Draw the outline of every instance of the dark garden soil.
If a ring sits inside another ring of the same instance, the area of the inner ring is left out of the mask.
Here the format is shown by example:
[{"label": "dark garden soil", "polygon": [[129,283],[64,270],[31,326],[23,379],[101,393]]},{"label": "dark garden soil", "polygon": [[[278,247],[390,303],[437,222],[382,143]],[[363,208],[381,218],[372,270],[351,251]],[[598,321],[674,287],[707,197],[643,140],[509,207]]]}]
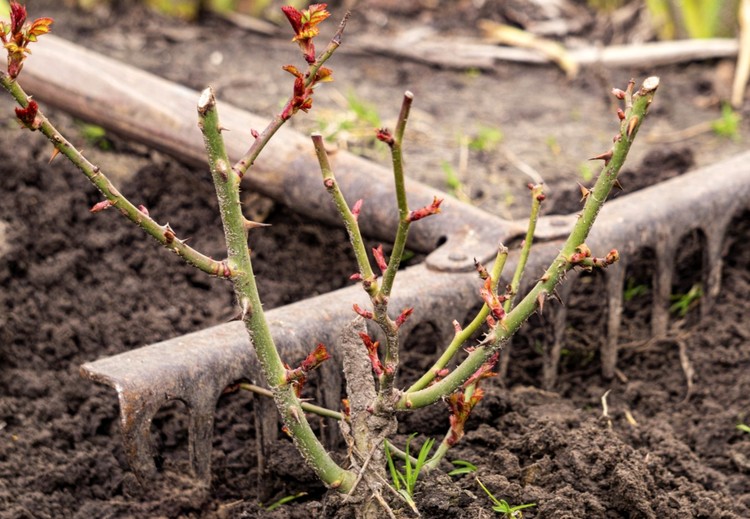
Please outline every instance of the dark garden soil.
[{"label": "dark garden soil", "polygon": [[[235,314],[230,286],[198,273],[161,249],[113,212],[91,215],[88,210],[100,198],[76,170],[59,158],[49,165],[50,146],[39,137],[17,130],[8,98],[0,98],[0,503],[1,518],[182,517],[347,517],[299,460],[289,440],[278,440],[266,475],[257,474],[251,398],[242,392],[222,396],[216,416],[211,489],[198,490],[188,475],[185,410],[175,403],[161,410],[152,426],[160,451],[158,478],[146,488],[140,487],[128,469],[120,442],[117,401],[112,390],[79,378],[78,367],[83,363],[229,320]],[[540,390],[542,323],[532,320],[514,344],[507,379],[486,384],[487,396],[471,417],[466,435],[449,455],[478,465],[475,475],[424,477],[416,497],[423,517],[492,517],[491,502],[475,481],[476,476],[498,497],[512,504],[536,503],[523,513],[525,518],[750,518],[750,435],[735,426],[750,421],[750,216],[738,214],[726,240],[722,292],[710,317],[700,320],[697,308],[673,319],[668,336],[652,339],[647,335],[650,296],[647,290],[626,303],[618,378],[602,379],[597,350],[603,331],[598,277],[584,278],[570,306],[569,331],[557,386],[553,392]],[[471,154],[469,175],[461,179],[475,204],[505,216],[523,216],[527,179],[507,161],[509,149],[544,176],[550,187],[555,211],[577,210],[575,194],[584,158],[601,153],[616,125],[606,91],[630,77],[658,73],[664,85],[648,124],[666,133],[716,116],[716,62],[651,70],[599,70],[569,82],[553,67],[499,64],[496,71],[475,74],[344,51],[333,62],[338,81],[316,101],[320,114],[295,123],[302,129],[340,125],[331,114],[346,110],[347,89],[376,106],[385,122],[393,120],[403,88],[418,94],[408,155],[411,175],[445,189],[442,162],[455,163],[457,136],[496,126],[505,134],[499,150]],[[138,7],[114,17],[101,10],[87,15],[43,1],[29,2],[33,15],[54,15],[57,34],[197,89],[214,82],[220,95],[266,116],[276,110],[290,83],[278,67],[297,58],[287,37],[272,39],[247,33],[213,16],[195,26],[146,14]],[[81,135],[79,125],[60,112],[48,112],[103,164],[114,163],[123,190],[210,255],[222,256],[220,223],[208,175],[135,143],[107,135],[105,151]],[[274,205],[266,220],[274,226],[252,235],[254,259],[265,306],[271,308],[344,286],[354,266],[343,231],[305,220],[286,207]],[[747,144],[709,134],[681,144],[639,144],[622,178],[629,191],[733,154]],[[381,7],[352,22],[352,29],[375,37],[412,23],[452,27],[424,2],[419,14],[388,11],[382,6],[399,2],[373,2]],[[424,437],[442,437],[447,424],[447,410],[439,407],[405,418],[397,444],[417,430]],[[686,292],[700,276],[700,245],[687,239],[678,268],[678,292]],[[648,285],[653,258],[645,258],[630,276],[633,286]],[[259,505],[305,491],[298,500],[269,513]],[[356,144],[378,161],[385,159],[366,139]],[[603,416],[602,397],[607,391],[608,416]],[[694,371],[689,383],[686,358]]]}]

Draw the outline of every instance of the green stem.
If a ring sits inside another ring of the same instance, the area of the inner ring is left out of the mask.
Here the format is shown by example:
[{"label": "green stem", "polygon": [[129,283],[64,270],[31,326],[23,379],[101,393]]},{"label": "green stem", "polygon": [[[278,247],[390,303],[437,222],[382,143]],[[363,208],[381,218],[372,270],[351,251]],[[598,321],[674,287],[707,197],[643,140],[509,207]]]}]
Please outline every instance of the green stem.
[{"label": "green stem", "polygon": [[[491,310],[485,303],[470,324],[455,334],[451,342],[440,357],[429,370],[406,391],[406,393],[412,393],[425,388],[435,379],[437,373],[441,370],[445,368],[450,361],[456,354],[461,346],[473,336],[485,323],[485,321]],[[498,252],[490,274],[492,279],[492,290],[496,292],[498,283],[508,255],[508,249],[501,245]]]},{"label": "green stem", "polygon": [[379,289],[369,261],[363,239],[356,218],[352,213],[337,183],[328,158],[322,136],[314,133],[311,137],[314,146],[326,189],[328,190],[341,217],[350,239],[364,287],[371,297],[378,293]]},{"label": "green stem", "polygon": [[402,151],[403,136],[413,100],[413,94],[407,90],[404,97],[391,147],[392,163],[395,186],[395,190],[399,212],[399,223],[393,247],[386,271],[383,277],[380,293],[386,298],[390,296],[393,284],[405,249],[410,223],[408,218],[409,210],[405,187]]},{"label": "green stem", "polygon": [[[552,263],[540,280],[495,329],[493,333],[452,372],[445,378],[433,385],[417,391],[404,393],[397,404],[397,408],[403,410],[415,409],[427,406],[456,390],[492,356],[520,327],[537,308],[539,302],[551,294],[563,276],[572,266],[569,260],[577,247],[583,244],[604,202],[612,189],[634,139],[646,115],[659,84],[658,77],[648,77],[628,105],[616,141],[604,168],[586,201],[575,225],[558,256]],[[632,83],[627,89],[632,92]]]},{"label": "green stem", "polygon": [[396,198],[399,212],[399,222],[393,248],[384,274],[379,293],[372,300],[374,306],[375,318],[385,335],[384,365],[386,369],[380,381],[378,400],[381,404],[392,401],[391,396],[397,373],[399,362],[399,344],[398,329],[387,313],[389,296],[404,253],[410,225],[408,201],[406,195],[402,153],[402,146],[405,129],[413,100],[413,94],[407,90],[404,95],[391,148],[392,160]]},{"label": "green stem", "polygon": [[[197,251],[175,236],[173,231],[166,225],[160,225],[144,212],[139,209],[119,192],[99,167],[88,161],[52,124],[39,109],[36,117],[38,124],[34,127],[50,140],[55,149],[71,161],[87,177],[121,214],[136,224],[163,246],[183,258],[186,262],[211,275],[221,277],[227,277],[230,272],[223,262],[215,260]],[[0,85],[8,91],[23,109],[28,107],[30,98],[16,81],[12,79],[5,72],[0,72]]]},{"label": "green stem", "polygon": [[231,168],[223,140],[213,92],[210,88],[203,91],[198,104],[199,126],[202,131],[219,204],[226,239],[231,276],[237,299],[240,305],[245,325],[285,426],[304,459],[326,485],[346,493],[354,483],[355,475],[337,465],[314,434],[305,416],[301,403],[292,386],[286,380],[286,370],[272,337],[262,306],[254,276],[250,254],[247,244],[247,228],[242,214],[239,193],[241,178],[238,172]]},{"label": "green stem", "polygon": [[[319,416],[334,419],[339,421],[344,420],[344,415],[340,412],[336,411],[306,402],[302,401],[301,404],[301,408],[306,412],[315,414]],[[245,383],[240,383],[238,388],[245,390],[267,397],[273,398],[273,392],[265,388],[253,384]]]},{"label": "green stem", "polygon": [[510,296],[503,306],[506,313],[510,312],[520,287],[521,280],[526,266],[533,241],[536,225],[539,215],[541,203],[544,199],[543,188],[542,184],[537,184],[531,189],[532,204],[527,232],[522,246],[519,260],[510,285]]}]

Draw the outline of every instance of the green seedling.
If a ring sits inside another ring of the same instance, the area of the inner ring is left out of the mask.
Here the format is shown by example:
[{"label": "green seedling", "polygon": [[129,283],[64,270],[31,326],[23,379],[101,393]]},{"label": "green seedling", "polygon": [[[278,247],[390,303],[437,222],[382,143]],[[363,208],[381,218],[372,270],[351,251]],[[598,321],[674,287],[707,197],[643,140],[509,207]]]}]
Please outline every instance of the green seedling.
[{"label": "green seedling", "polygon": [[550,136],[545,139],[545,144],[551,153],[555,156],[559,156],[562,151],[562,147],[555,136]]},{"label": "green seedling", "polygon": [[473,151],[484,152],[494,151],[503,139],[503,134],[499,128],[487,126],[480,126],[477,131],[476,135],[469,139],[468,144],[469,149]]},{"label": "green seedling", "polygon": [[672,294],[671,299],[672,303],[670,307],[670,312],[681,317],[685,317],[689,311],[693,309],[698,303],[703,294],[701,284],[696,282],[686,294]]},{"label": "green seedling", "polygon": [[736,428],[739,430],[747,433],[750,434],[750,426],[744,423],[741,423],[736,425]]},{"label": "green seedling", "polygon": [[741,117],[738,112],[734,111],[728,102],[722,105],[722,114],[720,118],[712,122],[711,128],[714,133],[719,136],[729,138],[736,141],[740,139],[740,125]]},{"label": "green seedling", "polygon": [[504,499],[498,499],[485,487],[481,481],[477,478],[477,482],[494,503],[493,510],[502,514],[503,519],[522,519],[523,515],[521,510],[536,506],[536,503],[531,503],[512,506]]},{"label": "green seedling", "polygon": [[445,177],[445,183],[448,191],[451,195],[465,203],[471,203],[470,197],[467,193],[466,185],[462,182],[455,168],[447,161],[443,161],[441,164]]},{"label": "green seedling", "polygon": [[371,128],[378,128],[382,126],[381,118],[374,104],[368,103],[357,96],[355,92],[351,91],[346,96],[349,110],[355,114],[357,120],[367,124]]},{"label": "green seedling", "polygon": [[405,449],[406,455],[404,461],[404,466],[403,471],[399,471],[396,467],[389,445],[386,442],[384,451],[386,456],[389,471],[395,488],[415,512],[418,513],[413,497],[416,484],[429,455],[434,443],[434,439],[430,438],[423,443],[416,461],[413,462],[410,453],[410,444],[416,433],[410,435],[406,443]]},{"label": "green seedling", "polygon": [[449,476],[458,476],[466,474],[473,473],[477,471],[477,466],[468,461],[462,460],[454,460],[451,462],[456,468],[448,473]]},{"label": "green seedling", "polygon": [[634,299],[648,294],[649,290],[649,286],[645,284],[637,284],[633,278],[629,278],[627,281],[626,287],[623,292],[623,297],[625,302],[628,302]]},{"label": "green seedling", "polygon": [[88,144],[104,151],[108,151],[112,149],[112,143],[107,136],[104,128],[100,126],[79,121],[77,125],[82,136]]},{"label": "green seedling", "polygon": [[593,179],[596,172],[592,166],[588,162],[584,162],[579,165],[579,174],[581,178],[584,182],[589,182]]},{"label": "green seedling", "polygon": [[299,498],[307,495],[307,492],[300,492],[296,494],[283,497],[282,498],[267,506],[264,506],[265,510],[270,512]]},{"label": "green seedling", "polygon": [[334,112],[322,112],[317,121],[318,130],[326,136],[326,140],[330,142],[344,142],[348,146],[360,146],[368,148],[372,148],[377,139],[375,129],[383,127],[379,113],[376,106],[363,100],[352,91],[345,96],[339,94],[340,102],[346,109]]},{"label": "green seedling", "polygon": [[469,173],[469,152],[487,153],[496,150],[504,135],[498,128],[487,126],[479,126],[474,136],[460,133],[457,138],[459,146],[459,155],[457,167],[447,161],[443,161],[441,165],[445,176],[445,181],[448,192],[461,201],[467,203],[472,203],[467,185],[462,179],[466,178]]}]

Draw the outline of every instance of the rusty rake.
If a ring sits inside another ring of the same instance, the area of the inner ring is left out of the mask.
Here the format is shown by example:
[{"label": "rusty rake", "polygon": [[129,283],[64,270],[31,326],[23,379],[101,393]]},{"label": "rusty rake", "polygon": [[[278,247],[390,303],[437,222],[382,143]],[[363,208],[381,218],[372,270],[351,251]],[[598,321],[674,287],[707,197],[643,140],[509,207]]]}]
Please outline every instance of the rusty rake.
[{"label": "rusty rake", "polygon": [[[697,230],[705,236],[701,312],[707,313],[720,290],[722,243],[731,219],[750,206],[750,155],[750,151],[716,164],[606,203],[587,242],[595,253],[617,247],[623,259],[605,271],[607,294],[607,335],[601,345],[602,375],[612,377],[616,368],[627,260],[646,247],[657,255],[653,283],[652,335],[666,333],[675,256],[681,238]],[[83,377],[115,388],[120,402],[120,422],[127,459],[137,477],[143,482],[155,473],[150,434],[151,420],[162,405],[176,399],[185,403],[189,413],[189,454],[197,480],[209,482],[213,417],[217,400],[227,386],[244,379],[259,384],[260,371],[243,323],[232,322],[82,365]],[[24,72],[25,87],[39,99],[125,136],[139,140],[198,166],[205,163],[203,144],[193,118],[198,93],[50,36],[38,47]],[[428,219],[412,228],[409,247],[428,254],[424,263],[404,270],[392,297],[394,308],[414,307],[414,315],[401,330],[405,340],[417,326],[430,323],[441,340],[453,335],[453,318],[463,323],[478,300],[474,258],[485,263],[495,256],[497,244],[523,236],[526,222],[505,220],[447,197],[442,210],[451,217]],[[283,128],[248,177],[249,187],[325,223],[338,222],[337,214],[320,182],[318,165],[307,137]],[[366,295],[357,285],[269,311],[267,317],[283,358],[304,358],[312,338],[333,345],[340,330],[352,319],[352,304],[366,304]],[[360,221],[363,233],[373,238],[388,239],[398,223],[390,171],[342,151],[330,158],[343,192],[352,200],[367,199]],[[541,272],[555,256],[576,215],[542,217],[538,223],[535,248],[526,272]],[[221,105],[222,124],[237,131],[226,133],[229,156],[237,159],[245,150],[248,130],[265,126],[260,118],[232,106]],[[544,354],[544,384],[551,387],[555,381],[565,328],[566,308],[560,304],[549,314],[554,327],[554,343]],[[276,411],[270,399],[256,399],[256,421],[261,463],[263,448],[278,435]],[[333,362],[323,367],[317,396],[324,406],[339,408],[341,395],[341,371]],[[437,190],[416,182],[408,182],[408,197],[413,208],[429,204]],[[561,287],[561,298],[567,299],[572,282]],[[85,96],[75,85],[86,83]]]}]

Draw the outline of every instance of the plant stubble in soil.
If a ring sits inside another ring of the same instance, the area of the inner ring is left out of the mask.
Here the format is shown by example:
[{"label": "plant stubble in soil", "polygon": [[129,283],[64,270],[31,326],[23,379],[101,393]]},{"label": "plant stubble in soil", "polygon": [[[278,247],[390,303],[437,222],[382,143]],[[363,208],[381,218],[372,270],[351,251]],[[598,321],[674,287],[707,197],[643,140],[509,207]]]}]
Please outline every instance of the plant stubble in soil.
[{"label": "plant stubble in soil", "polygon": [[[90,215],[87,209],[99,198],[76,171],[59,160],[47,166],[49,147],[36,137],[3,131],[4,144],[0,150],[0,221],[5,223],[8,245],[0,261],[0,517],[345,517],[346,511],[327,499],[309,470],[301,465],[289,441],[278,441],[262,488],[258,486],[250,399],[241,393],[224,396],[217,411],[214,441],[212,486],[209,493],[196,488],[187,475],[185,410],[176,404],[162,409],[153,425],[160,475],[148,488],[140,488],[127,470],[120,442],[114,392],[78,378],[79,364],[228,320],[234,314],[230,287],[182,265],[113,213]],[[476,463],[480,479],[497,496],[514,504],[537,503],[524,517],[680,517],[735,518],[750,517],[750,436],[734,428],[750,414],[750,331],[745,317],[750,290],[748,214],[739,215],[727,246],[722,293],[712,316],[699,323],[695,310],[673,326],[667,338],[648,342],[637,332],[648,325],[648,294],[625,307],[629,317],[623,342],[633,341],[618,363],[623,378],[608,382],[599,376],[596,350],[603,325],[584,303],[571,304],[569,342],[555,393],[537,390],[542,361],[535,351],[544,322],[530,323],[513,349],[508,379],[488,386],[488,395],[471,418],[466,435],[450,456]],[[353,266],[343,231],[309,223],[281,206],[269,218],[274,227],[253,234],[253,245],[262,295],[268,308],[343,286]],[[220,222],[212,197],[195,195],[213,192],[207,175],[114,139],[116,153],[145,156],[147,163],[122,190],[211,255],[221,256]],[[416,498],[424,517],[491,517],[489,501],[470,475],[450,481],[446,476],[422,482]],[[439,438],[447,427],[447,411],[439,407],[407,417],[401,425],[399,443],[412,431]],[[307,500],[269,513],[257,505],[258,495],[267,502],[302,491],[308,492]],[[695,368],[694,386],[689,396],[679,356],[680,342]],[[644,165],[634,176],[632,185],[666,174]],[[601,417],[600,397],[609,389],[609,420]],[[684,152],[671,154],[679,171]],[[698,265],[683,264],[682,271],[697,271]]]}]

